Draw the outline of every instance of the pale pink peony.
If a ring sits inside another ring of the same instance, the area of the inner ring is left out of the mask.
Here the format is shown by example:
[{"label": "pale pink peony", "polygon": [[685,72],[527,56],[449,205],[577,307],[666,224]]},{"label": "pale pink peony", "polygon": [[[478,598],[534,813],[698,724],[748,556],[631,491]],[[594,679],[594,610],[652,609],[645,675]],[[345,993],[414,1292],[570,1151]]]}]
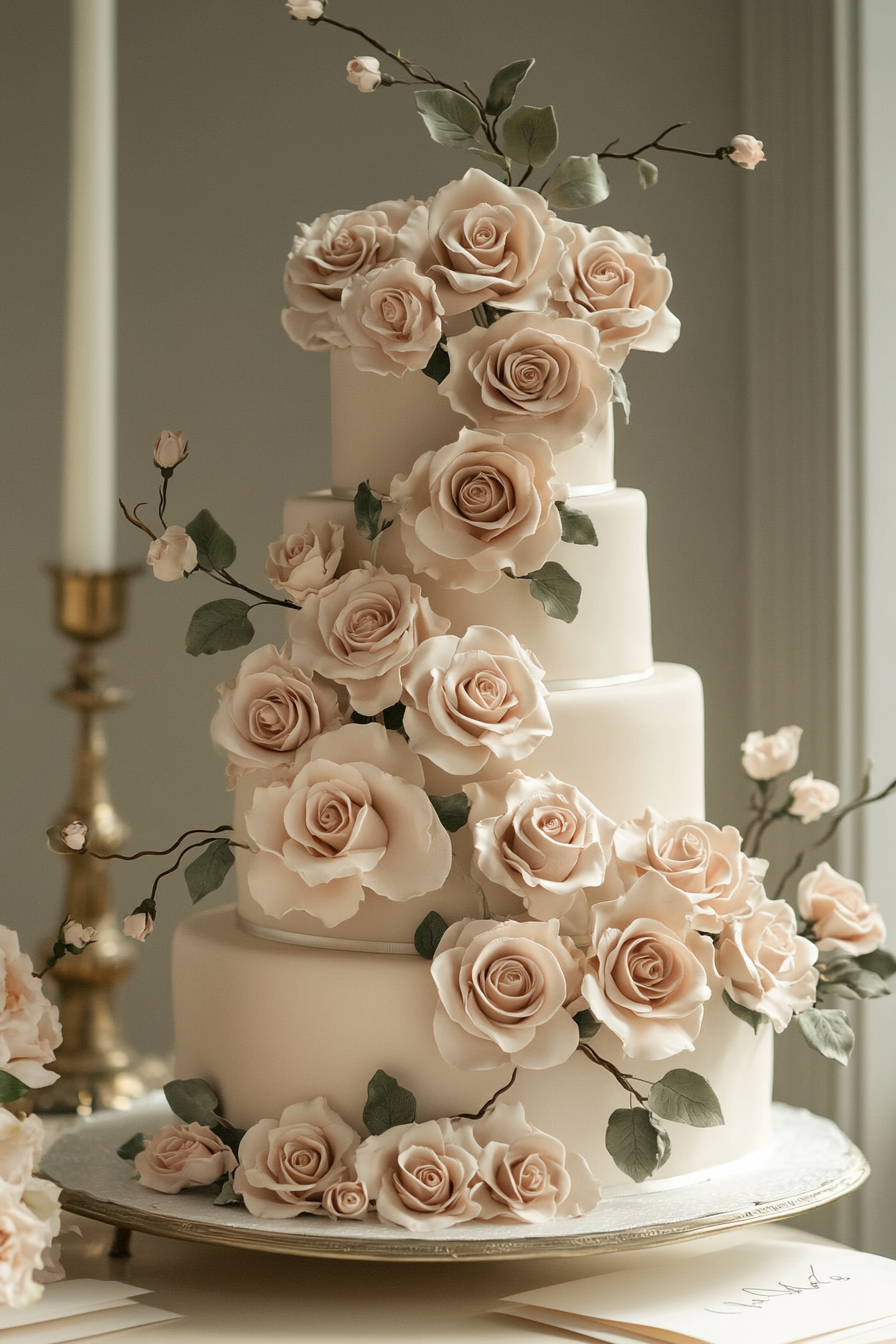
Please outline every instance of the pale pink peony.
[{"label": "pale pink peony", "polygon": [[594,1016],[618,1037],[630,1058],[660,1060],[693,1048],[702,1024],[705,1001],[712,996],[707,974],[712,969],[712,942],[690,929],[691,902],[687,896],[673,887],[658,872],[649,871],[616,901],[599,904],[592,909],[591,946],[587,953],[582,992]]},{"label": "pale pink peony", "polygon": [[567,1150],[560,1140],[534,1128],[526,1119],[522,1104],[497,1102],[485,1116],[472,1123],[472,1133],[481,1150],[478,1157],[479,1179],[472,1192],[481,1209],[480,1218],[533,1223],[576,1216],[594,1210],[600,1198],[600,1184],[581,1155]]},{"label": "pale pink peony", "polygon": [[515,770],[502,778],[464,787],[472,803],[468,823],[474,834],[474,872],[519,896],[530,915],[537,919],[557,919],[570,909],[582,889],[601,886],[612,850],[615,825],[572,785],[564,783],[548,773],[533,778]]},{"label": "pale pink peony", "polygon": [[882,943],[886,935],[884,923],[877,906],[868,904],[862,885],[841,875],[824,861],[814,870],[802,878],[798,887],[798,908],[803,920],[813,925],[813,933],[820,950],[840,949],[855,956],[861,956],[876,950]]},{"label": "pale pink peony", "polygon": [[33,1305],[44,1291],[34,1276],[40,1271],[46,1253],[59,1229],[58,1190],[48,1182],[34,1178],[25,1193],[19,1186],[0,1182],[0,1305],[21,1309]]},{"label": "pale pink peony", "polygon": [[435,263],[428,273],[434,277],[447,314],[457,314],[486,301],[503,309],[544,310],[548,300],[550,279],[562,255],[570,227],[556,217],[538,192],[525,188],[507,186],[478,168],[468,170],[463,179],[444,185],[429,203],[428,232]]},{"label": "pale pink peony", "polygon": [[162,431],[155,444],[153,455],[155,465],[161,469],[171,471],[183,460],[187,454],[184,431]]},{"label": "pale pink peony", "polygon": [[154,926],[154,921],[151,915],[143,911],[139,911],[126,916],[123,922],[123,934],[141,942],[145,942],[147,937],[151,934]]},{"label": "pale pink peony", "polygon": [[292,910],[307,911],[330,929],[355,914],[367,890],[395,901],[404,901],[441,888],[451,865],[451,843],[423,789],[423,765],[401,737],[377,724],[350,724],[306,744],[293,780],[257,789],[245,822],[250,837],[260,849],[249,865],[248,882],[252,896],[267,914],[280,918]]},{"label": "pale pink peony", "polygon": [[752,779],[759,781],[769,781],[794,768],[798,758],[802,728],[794,725],[779,728],[776,733],[764,736],[761,730],[751,731],[741,745],[743,768]]},{"label": "pale pink peony", "polygon": [[363,1181],[355,1180],[345,1180],[326,1187],[323,1192],[320,1205],[312,1211],[329,1217],[334,1220],[348,1220],[365,1221],[370,1207],[370,1203],[367,1189]]},{"label": "pale pink peony", "polygon": [[795,913],[785,901],[765,898],[746,918],[732,921],[722,929],[715,950],[716,968],[730,997],[738,1004],[767,1016],[778,1034],[786,1028],[794,1014],[811,1007],[815,1001],[818,973],[815,968],[818,952],[816,945],[798,935]]},{"label": "pale pink peony", "polygon": [[9,1111],[0,1108],[0,1184],[13,1185],[23,1190],[30,1180],[43,1148],[43,1128],[39,1116],[31,1115],[21,1120]]},{"label": "pale pink peony", "polygon": [[420,273],[409,259],[393,259],[378,269],[356,276],[342,292],[343,328],[351,348],[353,361],[359,369],[383,375],[403,376],[409,370],[421,370],[425,368],[441,335],[440,319],[444,312],[433,281]]},{"label": "pale pink peony", "polygon": [[58,1010],[45,996],[41,980],[34,975],[31,958],[20,951],[17,933],[0,924],[0,1071],[10,1074],[29,1088],[39,1088],[54,1082],[59,1075],[43,1067],[54,1060],[54,1053],[62,1041]]},{"label": "pale pink peony", "polygon": [[187,1188],[209,1185],[236,1168],[237,1160],[234,1154],[208,1126],[195,1122],[178,1126],[165,1125],[144,1142],[143,1151],[135,1156],[134,1161],[140,1184],[163,1193],[172,1194]]},{"label": "pale pink peony", "polygon": [[446,632],[450,622],[434,613],[420,588],[403,575],[393,575],[364,561],[320,595],[312,594],[289,624],[294,662],[346,687],[354,710],[371,717],[400,700],[403,670],[423,640]]},{"label": "pale pink peony", "polygon": [[763,151],[763,142],[748,134],[740,134],[732,138],[728,156],[730,161],[745,169],[753,170],[759,162],[765,161],[766,157]]},{"label": "pale pink peony", "polygon": [[432,960],[431,971],[439,995],[434,1023],[434,1037],[442,1057],[455,1068],[490,1069],[509,1063],[536,1069],[550,1068],[568,1059],[578,1046],[578,1028],[572,1016],[573,1006],[580,1006],[582,958],[571,939],[559,935],[559,920],[523,923],[515,921],[463,920],[448,927]]},{"label": "pale pink peony", "polygon": [[152,567],[154,575],[159,580],[168,582],[180,579],[197,567],[198,557],[196,545],[183,527],[173,525],[168,527],[162,536],[152,541],[148,550],[146,563]]},{"label": "pale pink peony", "polygon": [[476,327],[449,340],[450,371],[438,388],[448,398],[454,410],[470,419],[476,426],[508,433],[534,432],[548,440],[556,453],[597,437],[604,427],[613,388],[610,372],[601,364],[599,333],[585,321],[527,312],[508,313],[488,328]]},{"label": "pale pink peony", "polygon": [[415,1231],[440,1231],[480,1216],[480,1206],[472,1196],[471,1187],[477,1176],[476,1144],[468,1127],[443,1119],[395,1126],[364,1140],[356,1154],[357,1172],[375,1202],[379,1219]]},{"label": "pale pink peony", "polygon": [[233,680],[217,687],[220,703],[211,723],[211,740],[229,754],[227,774],[230,789],[248,772],[259,769],[288,769],[294,766],[297,752],[309,741],[337,723],[339,719],[337,695],[331,687],[308,676],[292,664],[271,644],[247,654]]},{"label": "pale pink peony", "polygon": [[540,569],[561,539],[562,522],[554,501],[566,492],[556,484],[554,459],[548,442],[532,434],[508,434],[463,428],[457,440],[437,451],[421,454],[407,477],[395,476],[390,489],[391,500],[399,507],[403,546],[415,572],[426,572],[446,586],[481,592],[496,585],[505,569],[522,576]]},{"label": "pale pink peony", "polygon": [[273,587],[284,592],[294,601],[300,604],[312,593],[320,592],[333,582],[342,556],[344,540],[344,526],[329,522],[317,531],[309,525],[303,532],[285,535],[269,546],[269,554],[265,564],[265,572]]},{"label": "pale pink peony", "polygon": [[824,780],[815,779],[812,771],[792,781],[789,787],[792,800],[788,810],[790,814],[801,818],[805,825],[816,821],[839,805],[840,797],[839,788],[834,784]]},{"label": "pale pink peony", "polygon": [[666,307],[673,283],[663,255],[652,256],[649,239],[603,226],[588,229],[576,223],[567,225],[573,236],[562,257],[552,284],[552,308],[560,314],[588,321],[600,334],[601,363],[610,368],[620,369],[631,348],[663,352],[669,350],[680,334],[680,322]]},{"label": "pale pink peony", "polygon": [[517,639],[489,626],[470,626],[461,638],[447,634],[424,641],[403,673],[405,713],[403,723],[411,748],[452,774],[468,776],[475,774],[492,760],[514,761],[529,755],[553,729],[542,682],[545,672],[533,655],[521,647]]},{"label": "pale pink peony", "polygon": [[327,1189],[354,1178],[354,1156],[360,1137],[329,1105],[323,1096],[285,1108],[279,1120],[263,1119],[247,1131],[239,1146],[239,1166],[233,1178],[234,1191],[242,1196],[249,1212],[257,1217],[283,1219],[318,1210]]},{"label": "pale pink peony", "polygon": [[67,947],[78,951],[82,950],[97,938],[97,930],[91,926],[84,926],[75,920],[69,919],[62,925],[62,937]]},{"label": "pale pink peony", "polygon": [[348,82],[355,86],[363,93],[373,92],[383,81],[378,58],[369,56],[352,58],[346,65]]}]

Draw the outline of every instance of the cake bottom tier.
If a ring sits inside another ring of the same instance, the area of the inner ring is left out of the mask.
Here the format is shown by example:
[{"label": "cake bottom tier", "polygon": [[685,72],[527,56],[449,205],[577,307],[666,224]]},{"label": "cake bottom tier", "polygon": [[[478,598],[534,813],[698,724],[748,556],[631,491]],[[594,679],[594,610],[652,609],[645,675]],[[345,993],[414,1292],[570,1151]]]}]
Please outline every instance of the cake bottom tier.
[{"label": "cake bottom tier", "polygon": [[[473,1113],[511,1077],[511,1066],[485,1071],[460,1071],[443,1062],[433,1039],[432,1025],[436,994],[428,963],[415,955],[351,952],[277,943],[241,931],[234,906],[195,914],[181,924],[175,938],[173,973],[177,1076],[206,1078],[218,1094],[227,1120],[243,1128],[262,1118],[278,1118],[287,1105],[321,1096],[363,1136],[366,1132],[362,1118],[369,1079],[381,1068],[416,1095],[418,1120]],[[673,1153],[659,1175],[664,1178],[690,1174],[743,1157],[771,1140],[772,1031],[768,1025],[754,1033],[715,998],[709,1003],[695,1050],[660,1062],[631,1062],[605,1028],[593,1042],[603,1056],[625,1072],[652,1081],[679,1066],[705,1075],[719,1097],[726,1124],[703,1130],[669,1122]],[[578,1053],[565,1063],[547,1070],[522,1070],[505,1100],[522,1101],[529,1121],[584,1155],[600,1180],[609,1187],[627,1183],[604,1149],[604,1134],[610,1112],[626,1104],[626,1095],[610,1074]]]}]

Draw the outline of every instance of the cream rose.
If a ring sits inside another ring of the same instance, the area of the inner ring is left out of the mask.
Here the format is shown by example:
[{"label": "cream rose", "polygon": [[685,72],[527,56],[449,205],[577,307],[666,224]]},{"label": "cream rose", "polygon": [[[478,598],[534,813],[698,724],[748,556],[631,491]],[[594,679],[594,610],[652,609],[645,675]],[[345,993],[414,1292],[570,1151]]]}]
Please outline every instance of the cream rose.
[{"label": "cream rose", "polygon": [[197,568],[198,556],[196,545],[183,527],[173,525],[168,527],[162,536],[152,541],[148,550],[146,563],[152,567],[154,575],[159,580],[167,582],[179,580]]},{"label": "cream rose", "polygon": [[384,375],[403,376],[408,370],[421,370],[425,368],[441,335],[440,319],[444,312],[433,281],[419,272],[410,260],[396,259],[375,270],[356,276],[342,292],[343,329],[351,347],[353,361],[359,369]]},{"label": "cream rose", "polygon": [[545,671],[531,653],[523,649],[515,638],[489,626],[471,626],[461,638],[447,634],[424,641],[403,673],[404,688],[402,698],[407,707],[403,722],[412,750],[428,758],[448,772],[458,775],[474,775],[492,760],[511,761],[528,756],[553,729],[542,682]]},{"label": "cream rose", "polygon": [[35,1115],[20,1119],[8,1111],[0,1109],[0,1183],[16,1186],[22,1191],[29,1181],[43,1149],[43,1129],[40,1119]]},{"label": "cream rose", "polygon": [[311,913],[330,929],[355,914],[367,890],[397,902],[438,890],[448,875],[452,857],[449,836],[442,827],[424,790],[423,766],[400,735],[375,724],[351,724],[309,742],[292,781],[257,789],[246,817],[247,832],[260,851],[252,857],[248,872],[249,891],[265,912],[280,919],[292,909]]},{"label": "cream rose", "polygon": [[312,1211],[329,1217],[334,1220],[348,1220],[365,1221],[370,1207],[370,1202],[366,1186],[363,1181],[347,1180],[330,1185],[323,1191],[320,1206]]},{"label": "cream rose", "polygon": [[505,569],[521,576],[541,568],[561,539],[562,522],[554,501],[566,492],[556,488],[553,454],[547,441],[531,434],[509,434],[464,428],[455,442],[435,452],[421,454],[407,477],[395,476],[389,494],[398,507],[403,546],[415,571],[428,573],[445,585],[480,592],[496,585]]},{"label": "cream rose", "polygon": [[289,769],[295,764],[296,754],[307,742],[339,721],[337,694],[330,686],[309,677],[291,663],[271,644],[251,652],[243,661],[234,679],[217,687],[220,704],[211,722],[211,740],[228,753],[227,775],[230,789],[248,772],[259,769]]},{"label": "cream rose", "polygon": [[429,237],[436,264],[430,268],[448,315],[466,311],[485,301],[504,309],[544,310],[549,296],[548,282],[562,255],[570,227],[558,220],[539,193],[526,188],[506,186],[484,171],[470,168],[462,179],[445,185],[429,203]]},{"label": "cream rose", "polygon": [[396,1126],[363,1141],[356,1154],[357,1176],[365,1185],[375,1203],[379,1219],[415,1231],[440,1231],[480,1216],[480,1207],[471,1194],[471,1185],[477,1175],[476,1145],[468,1126],[456,1126],[448,1119]]},{"label": "cream rose", "polygon": [[359,1141],[359,1135],[332,1110],[324,1096],[287,1107],[278,1120],[264,1118],[247,1131],[239,1146],[239,1167],[233,1177],[234,1191],[242,1196],[249,1212],[257,1217],[277,1219],[293,1218],[304,1212],[317,1212],[327,1188],[354,1178],[354,1157]]},{"label": "cream rose", "polygon": [[549,1068],[568,1058],[578,1046],[578,1028],[569,1010],[580,1001],[582,958],[571,939],[559,935],[559,920],[522,923],[514,921],[464,920],[450,926],[441,939],[430,969],[439,995],[434,1022],[434,1036],[442,1057],[455,1068],[492,1069],[510,1062],[527,1068]]},{"label": "cream rose", "polygon": [[763,151],[763,142],[748,134],[741,134],[733,137],[729,149],[729,160],[742,168],[753,170],[759,162],[765,161],[766,157]]},{"label": "cream rose", "polygon": [[594,1210],[600,1198],[600,1184],[581,1155],[567,1150],[558,1139],[534,1128],[526,1119],[522,1105],[498,1102],[486,1115],[472,1125],[473,1136],[481,1148],[478,1159],[479,1179],[472,1192],[481,1209],[480,1218],[520,1221],[530,1223],[575,1216]]},{"label": "cream rose", "polygon": [[344,542],[344,526],[329,522],[318,530],[308,525],[302,533],[284,535],[269,547],[269,554],[265,564],[265,572],[273,587],[287,593],[291,599],[300,604],[312,593],[319,593],[333,582],[342,555]]},{"label": "cream rose", "polygon": [[54,1053],[62,1041],[58,1010],[45,996],[41,980],[34,975],[31,958],[20,951],[17,933],[0,924],[0,1071],[8,1073],[30,1088],[43,1087],[55,1081],[59,1075],[43,1067],[54,1060]]},{"label": "cream rose", "polygon": [[878,949],[886,935],[884,923],[877,906],[868,904],[862,885],[841,875],[824,861],[814,870],[802,878],[798,887],[798,910],[803,919],[813,925],[813,934],[821,951],[839,948],[855,956],[861,956]]},{"label": "cream rose", "polygon": [[155,444],[153,455],[155,465],[164,471],[171,472],[187,455],[184,431],[162,431]]},{"label": "cream rose", "polygon": [[519,896],[530,915],[537,919],[557,919],[571,908],[580,890],[602,885],[611,853],[615,825],[572,785],[564,783],[549,773],[534,778],[515,770],[503,778],[464,787],[472,805],[468,821],[474,837],[474,872]]},{"label": "cream rose", "polygon": [[449,621],[435,614],[418,586],[403,575],[394,575],[363,561],[323,593],[310,595],[301,611],[294,614],[289,625],[294,662],[346,687],[354,710],[371,717],[400,700],[403,668],[411,659],[422,640],[447,632]]},{"label": "cream rose", "polygon": [[46,1187],[48,1197],[34,1201],[38,1206],[33,1210],[18,1186],[0,1183],[0,1304],[19,1309],[33,1305],[44,1291],[34,1277],[40,1270],[45,1254],[59,1229],[59,1206],[48,1193],[54,1190],[58,1201],[58,1192],[46,1181],[34,1181],[34,1187]]},{"label": "cream rose", "polygon": [[153,917],[147,912],[138,910],[124,918],[122,927],[124,935],[144,943],[152,932],[154,925]]},{"label": "cream rose", "polygon": [[356,87],[363,93],[373,92],[382,82],[382,75],[378,58],[366,56],[351,59],[346,66],[348,82]]},{"label": "cream rose", "polygon": [[448,397],[453,408],[479,427],[505,432],[534,431],[549,441],[555,452],[562,452],[600,434],[605,424],[613,387],[610,373],[601,363],[599,333],[585,321],[526,312],[510,313],[488,328],[477,327],[448,340],[450,371],[439,387],[440,393]]},{"label": "cream rose", "polygon": [[796,918],[792,909],[785,901],[765,898],[746,918],[733,921],[722,929],[715,950],[715,965],[729,995],[735,1002],[769,1017],[776,1032],[780,1033],[787,1027],[794,1013],[810,1008],[815,1001],[818,973],[814,966],[819,952],[814,944],[797,934]]},{"label": "cream rose", "polygon": [[209,1185],[236,1168],[237,1162],[235,1155],[208,1126],[193,1122],[179,1126],[165,1125],[144,1142],[144,1150],[135,1156],[134,1161],[140,1184],[163,1193],[173,1194],[187,1188]]},{"label": "cream rose", "polygon": [[812,823],[838,806],[840,799],[840,791],[836,785],[824,780],[815,779],[812,771],[790,782],[790,791],[792,800],[788,810],[790,814],[801,818],[804,824]]},{"label": "cream rose", "polygon": [[582,992],[593,1014],[619,1038],[626,1054],[635,1059],[661,1060],[693,1047],[702,1024],[704,1002],[712,996],[708,976],[712,966],[712,942],[690,929],[691,902],[687,896],[670,885],[658,872],[648,871],[619,899],[592,908],[591,945],[587,953]]},{"label": "cream rose", "polygon": [[619,370],[631,348],[663,352],[671,348],[680,334],[680,322],[666,307],[673,283],[663,256],[652,256],[649,239],[604,226],[588,229],[578,224],[569,224],[572,240],[565,250],[552,285],[553,308],[562,315],[586,320],[600,332],[601,361],[605,366]]},{"label": "cream rose", "polygon": [[752,779],[759,781],[769,781],[794,768],[798,758],[802,728],[794,725],[779,728],[776,733],[765,736],[760,729],[748,733],[746,740],[741,744],[743,768]]},{"label": "cream rose", "polygon": [[321,17],[324,7],[324,0],[286,0],[287,7],[291,18],[299,20],[315,20]]}]

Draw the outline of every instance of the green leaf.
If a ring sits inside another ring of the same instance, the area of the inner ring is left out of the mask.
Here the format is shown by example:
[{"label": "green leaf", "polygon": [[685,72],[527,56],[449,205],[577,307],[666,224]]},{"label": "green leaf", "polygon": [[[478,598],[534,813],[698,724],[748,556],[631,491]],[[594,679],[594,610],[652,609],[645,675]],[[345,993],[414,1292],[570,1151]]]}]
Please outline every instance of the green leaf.
[{"label": "green leaf", "polygon": [[518,87],[536,62],[533,57],[512,62],[498,70],[491,82],[486,101],[486,114],[498,117],[511,106]]},{"label": "green leaf", "polygon": [[467,148],[469,152],[490,163],[500,168],[506,179],[509,185],[511,173],[511,167],[508,161],[504,155],[495,153],[476,145],[469,145]]},{"label": "green leaf", "polygon": [[539,108],[523,106],[509,117],[503,126],[505,151],[509,157],[518,162],[538,167],[544,164],[556,150],[558,142],[558,129],[553,106]]},{"label": "green leaf", "polygon": [[450,795],[429,795],[431,803],[444,829],[450,833],[458,831],[466,824],[471,806],[470,800],[465,793],[462,792]]},{"label": "green leaf", "polygon": [[0,1071],[0,1104],[17,1101],[29,1091],[29,1087],[14,1076],[4,1071]]},{"label": "green leaf", "polygon": [[186,651],[193,656],[238,648],[250,643],[254,637],[255,630],[247,615],[250,605],[238,599],[226,598],[208,603],[198,608],[191,619],[186,638]]},{"label": "green leaf", "polygon": [[217,1124],[212,1127],[215,1134],[226,1147],[230,1148],[234,1155],[238,1156],[240,1143],[245,1136],[246,1130],[235,1128],[222,1122]]},{"label": "green leaf", "polygon": [[365,716],[356,711],[352,711],[350,718],[351,722],[362,724],[367,724],[377,722],[376,716]]},{"label": "green leaf", "polygon": [[216,1205],[223,1206],[241,1204],[243,1201],[241,1196],[236,1193],[233,1186],[232,1177],[228,1176],[221,1188],[219,1193],[213,1202]]},{"label": "green leaf", "polygon": [[195,1122],[213,1127],[220,1123],[221,1117],[216,1113],[219,1103],[218,1098],[209,1084],[202,1079],[196,1078],[184,1080],[173,1080],[164,1086],[164,1094],[170,1108],[180,1119],[187,1123]]},{"label": "green leaf", "polygon": [[199,567],[207,571],[228,569],[233,563],[237,555],[236,545],[232,539],[217,522],[208,510],[202,509],[184,529],[196,544]]},{"label": "green leaf", "polygon": [[402,732],[403,727],[403,722],[405,714],[405,706],[400,702],[387,707],[383,711],[383,723],[387,730]]},{"label": "green leaf", "polygon": [[440,342],[434,349],[430,358],[422,371],[425,375],[440,383],[445,379],[450,371],[450,362],[447,347]]},{"label": "green leaf", "polygon": [[590,1009],[585,1008],[572,1016],[578,1027],[580,1040],[589,1040],[597,1034],[602,1024],[594,1016]]},{"label": "green leaf", "polygon": [[221,886],[235,861],[235,856],[228,839],[218,839],[210,842],[204,851],[185,868],[184,875],[192,903],[196,904],[208,894]]},{"label": "green leaf", "polygon": [[530,581],[530,594],[542,604],[547,615],[568,623],[574,620],[578,612],[578,605],[582,590],[581,585],[557,562],[549,561],[537,571],[523,576]]},{"label": "green leaf", "polygon": [[872,952],[860,955],[855,959],[862,968],[873,972],[885,980],[896,974],[896,957],[884,948],[879,948]]},{"label": "green leaf", "polygon": [[459,93],[446,89],[416,90],[415,95],[418,110],[433,140],[442,145],[450,147],[465,147],[475,136],[481,127],[480,114],[472,101]]},{"label": "green leaf", "polygon": [[381,524],[382,500],[372,491],[368,480],[359,484],[354,499],[354,511],[356,528],[360,535],[369,541],[374,541],[381,531],[385,530]]},{"label": "green leaf", "polygon": [[555,502],[562,521],[562,541],[578,545],[586,545],[597,546],[599,542],[592,522],[588,515],[583,511],[571,508],[565,501],[560,500]]},{"label": "green leaf", "polygon": [[612,401],[622,406],[627,425],[630,421],[631,408],[626,386],[623,376],[620,370],[610,370],[613,387]]},{"label": "green leaf", "polygon": [[379,1069],[368,1084],[368,1099],[363,1111],[363,1121],[371,1135],[380,1134],[397,1125],[412,1123],[416,1120],[416,1099],[412,1093],[399,1085],[396,1079]]},{"label": "green leaf", "polygon": [[605,1141],[607,1150],[618,1168],[633,1181],[640,1182],[653,1175],[667,1160],[671,1151],[671,1142],[667,1133],[643,1107],[636,1106],[631,1108],[623,1108],[613,1111],[608,1122]]},{"label": "green leaf", "polygon": [[686,1069],[673,1069],[652,1085],[647,1101],[652,1112],[664,1119],[702,1128],[724,1125],[724,1119],[718,1098],[708,1082],[703,1076]]},{"label": "green leaf", "polygon": [[841,1064],[846,1064],[855,1042],[855,1036],[846,1014],[842,1009],[812,1008],[796,1014],[796,1020],[808,1044],[820,1054]]},{"label": "green leaf", "polygon": [[833,949],[824,953],[817,964],[820,974],[818,997],[831,994],[842,998],[858,1000],[868,1000],[890,995],[890,991],[884,979],[874,971],[861,966],[855,957],[839,949]]},{"label": "green leaf", "polygon": [[733,1015],[750,1026],[756,1035],[760,1026],[769,1021],[766,1015],[738,1003],[730,997],[727,991],[723,989],[722,996],[725,1005]]},{"label": "green leaf", "polygon": [[608,197],[610,190],[608,181],[595,153],[588,156],[569,156],[558,165],[543,188],[542,193],[551,205],[557,208],[572,210],[584,208],[599,203]]},{"label": "green leaf", "polygon": [[131,1161],[144,1150],[144,1136],[141,1131],[133,1135],[117,1148],[117,1154],[122,1160]]},{"label": "green leaf", "polygon": [[639,182],[642,189],[646,190],[654,186],[658,182],[659,171],[656,165],[644,159],[638,158],[636,160],[638,167]]},{"label": "green leaf", "polygon": [[437,911],[430,911],[417,928],[414,935],[414,945],[418,955],[427,960],[432,960],[441,939],[448,927],[447,923]]}]

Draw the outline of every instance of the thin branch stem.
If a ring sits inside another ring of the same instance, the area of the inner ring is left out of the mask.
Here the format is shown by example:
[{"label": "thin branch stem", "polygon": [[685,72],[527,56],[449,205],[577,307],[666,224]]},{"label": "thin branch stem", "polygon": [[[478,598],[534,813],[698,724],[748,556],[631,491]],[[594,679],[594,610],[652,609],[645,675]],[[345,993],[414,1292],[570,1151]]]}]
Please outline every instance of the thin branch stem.
[{"label": "thin branch stem", "polygon": [[619,142],[618,138],[610,142],[604,150],[598,154],[598,160],[605,159],[622,159],[635,160],[648,150],[655,149],[666,152],[675,153],[696,157],[715,159],[725,156],[717,151],[711,152],[688,149],[682,147],[670,146],[662,143],[665,137],[674,131],[688,125],[688,122],[679,122],[669,127],[654,139],[634,150],[627,152],[613,152],[611,147]]},{"label": "thin branch stem", "polygon": [[610,1072],[624,1089],[628,1092],[642,1105],[647,1105],[647,1097],[641,1094],[632,1085],[630,1080],[632,1076],[623,1073],[609,1061],[598,1055],[596,1051],[584,1042],[580,1041],[577,1048],[589,1059]]},{"label": "thin branch stem", "polygon": [[247,593],[259,599],[258,605],[277,605],[294,610],[301,610],[300,606],[292,601],[273,598],[262,593],[237,580],[226,570],[202,570],[217,581]]},{"label": "thin branch stem", "polygon": [[896,790],[896,779],[892,780],[884,789],[872,796],[868,796],[870,785],[870,775],[866,775],[860,792],[854,800],[845,806],[833,817],[829,826],[822,836],[800,850],[778,883],[773,899],[779,899],[787,883],[802,864],[807,854],[825,845],[834,835],[845,817],[863,807],[884,799]]},{"label": "thin branch stem", "polygon": [[165,521],[164,514],[167,503],[167,496],[169,477],[163,474],[159,495],[159,505],[158,514],[163,530],[167,526]]},{"label": "thin branch stem", "polygon": [[145,502],[135,506],[133,515],[129,513],[124,501],[119,498],[119,505],[127,521],[150,536],[153,540],[157,540],[156,534],[144,523],[139,518],[136,511],[141,507],[145,507]]},{"label": "thin branch stem", "polygon": [[481,1108],[476,1114],[462,1113],[453,1117],[455,1120],[466,1119],[475,1121],[483,1118],[488,1111],[494,1106],[500,1096],[506,1093],[514,1084],[516,1080],[519,1068],[515,1067],[509,1082],[497,1090],[493,1095]]},{"label": "thin branch stem", "polygon": [[185,832],[169,847],[160,851],[144,850],[128,856],[120,853],[100,854],[87,850],[92,857],[105,861],[116,859],[124,861],[132,861],[149,856],[157,857],[166,856],[174,852],[186,838],[192,835],[207,835],[211,836],[233,830],[232,824],[224,824],[214,829],[204,828],[194,828]]},{"label": "thin branch stem", "polygon": [[[168,869],[158,874],[154,881],[149,898],[149,902],[154,908],[156,894],[159,884],[162,878],[175,872],[179,867],[183,859],[187,853],[194,849],[202,847],[211,842],[208,840],[201,840],[185,847],[179,855],[175,864]],[[239,845],[239,847],[248,848],[244,845]]]}]

